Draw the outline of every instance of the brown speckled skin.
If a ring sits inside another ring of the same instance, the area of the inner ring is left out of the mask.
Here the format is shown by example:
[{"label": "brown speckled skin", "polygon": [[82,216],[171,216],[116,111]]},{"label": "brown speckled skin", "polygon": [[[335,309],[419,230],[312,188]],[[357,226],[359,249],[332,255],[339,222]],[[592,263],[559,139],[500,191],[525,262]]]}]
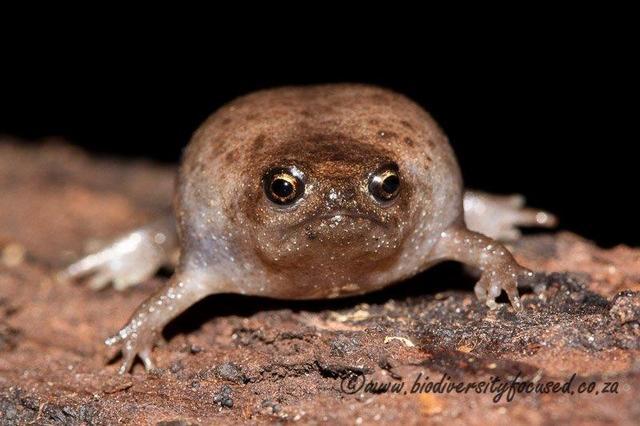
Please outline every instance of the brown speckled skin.
[{"label": "brown speckled skin", "polygon": [[[269,90],[245,96],[220,109],[196,132],[186,153],[180,173],[176,206],[184,249],[183,267],[218,270],[222,261],[233,273],[237,268],[230,264],[250,263],[252,268],[232,277],[234,291],[284,298],[320,298],[371,291],[423,269],[424,254],[430,251],[435,241],[432,236],[459,220],[462,211],[461,178],[454,156],[443,133],[425,111],[405,97],[379,88],[355,85],[333,85]],[[264,172],[272,167],[294,165],[305,173],[306,194],[292,206],[280,207],[265,198],[261,180]],[[374,201],[367,188],[369,176],[380,166],[393,161],[399,165],[402,184],[400,195],[387,206]],[[340,223],[330,220],[337,212],[343,214]]]},{"label": "brown speckled skin", "polygon": [[[475,289],[479,299],[493,307],[501,290],[505,289],[515,309],[521,309],[516,286],[518,276],[531,273],[520,267],[502,245],[483,235],[468,230],[464,223],[462,181],[456,159],[443,132],[424,110],[404,96],[376,87],[346,84],[303,87],[289,87],[258,92],[236,99],[213,114],[194,134],[181,165],[174,204],[181,255],[176,271],[165,287],[140,306],[124,329],[105,342],[110,345],[121,344],[124,361],[120,371],[127,372],[137,354],[152,369],[151,350],[158,334],[167,322],[208,294],[227,292],[293,299],[337,297],[372,291],[417,273],[442,260],[453,259],[475,266],[483,273]],[[276,205],[265,196],[262,178],[272,167],[295,166],[304,174],[305,192],[292,206]],[[378,202],[368,191],[369,176],[391,161],[398,165],[401,185],[399,195],[389,203]],[[144,241],[157,232],[153,226],[139,233]],[[81,263],[75,270],[86,270]]]}]

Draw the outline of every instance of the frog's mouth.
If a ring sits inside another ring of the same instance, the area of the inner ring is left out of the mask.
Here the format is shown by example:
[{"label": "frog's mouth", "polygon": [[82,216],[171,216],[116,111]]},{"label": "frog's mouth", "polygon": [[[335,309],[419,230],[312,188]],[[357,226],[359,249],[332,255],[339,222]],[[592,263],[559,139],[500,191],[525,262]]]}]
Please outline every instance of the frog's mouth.
[{"label": "frog's mouth", "polygon": [[[275,236],[277,240],[276,244],[271,240],[262,247],[263,258],[280,271],[290,267],[295,270],[316,271],[344,275],[356,270],[361,276],[366,271],[378,268],[382,260],[392,257],[401,243],[402,236],[400,228],[392,221],[385,221],[381,218],[367,212],[338,209],[318,212],[299,223],[288,227],[284,231],[280,230]],[[262,234],[257,234],[259,239]]]},{"label": "frog's mouth", "polygon": [[345,211],[333,211],[333,212],[317,214],[311,217],[305,221],[305,225],[314,223],[317,224],[328,223],[337,226],[341,224],[346,224],[356,222],[370,222],[381,227],[386,228],[387,226],[383,221],[373,215],[364,213]]},{"label": "frog's mouth", "polygon": [[348,245],[366,247],[369,241],[392,238],[396,235],[388,235],[392,230],[389,225],[378,218],[372,215],[364,213],[344,211],[332,211],[334,212],[316,214],[297,226],[296,232],[303,231],[307,241],[322,245],[323,244],[343,246]]}]

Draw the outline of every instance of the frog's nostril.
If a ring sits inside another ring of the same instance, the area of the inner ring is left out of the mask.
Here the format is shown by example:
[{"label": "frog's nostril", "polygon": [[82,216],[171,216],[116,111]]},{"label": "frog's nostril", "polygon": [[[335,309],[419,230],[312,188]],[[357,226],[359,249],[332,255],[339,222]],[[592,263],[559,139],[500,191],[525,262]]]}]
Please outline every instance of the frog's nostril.
[{"label": "frog's nostril", "polygon": [[335,203],[339,203],[346,202],[351,200],[355,197],[356,193],[354,189],[348,188],[343,188],[337,189],[332,187],[327,193],[326,197],[329,202]]}]

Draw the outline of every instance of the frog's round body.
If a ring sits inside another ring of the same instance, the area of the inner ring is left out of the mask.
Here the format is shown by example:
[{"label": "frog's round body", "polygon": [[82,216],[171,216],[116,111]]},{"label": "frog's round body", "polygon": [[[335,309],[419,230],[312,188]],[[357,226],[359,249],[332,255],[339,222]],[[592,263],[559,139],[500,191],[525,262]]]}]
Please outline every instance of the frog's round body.
[{"label": "frog's round body", "polygon": [[[357,85],[327,85],[266,90],[240,98],[217,111],[195,132],[180,169],[175,207],[179,221],[183,264],[185,268],[219,271],[222,263],[234,292],[282,298],[315,298],[334,297],[372,291],[413,274],[426,267],[425,259],[441,232],[462,216],[462,184],[456,160],[444,134],[426,112],[404,96],[376,87]],[[274,167],[294,167],[304,175],[306,193],[292,205],[279,206],[265,197],[261,182],[265,172]],[[371,196],[368,187],[370,175],[389,162],[398,165],[401,181],[398,197],[383,204]]]}]

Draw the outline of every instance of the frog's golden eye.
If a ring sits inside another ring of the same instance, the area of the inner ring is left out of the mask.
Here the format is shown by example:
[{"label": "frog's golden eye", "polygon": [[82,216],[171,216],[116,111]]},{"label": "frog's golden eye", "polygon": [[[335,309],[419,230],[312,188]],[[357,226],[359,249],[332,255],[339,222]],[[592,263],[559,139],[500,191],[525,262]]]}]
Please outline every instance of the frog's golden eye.
[{"label": "frog's golden eye", "polygon": [[268,198],[273,202],[280,205],[285,205],[293,203],[304,194],[305,187],[302,173],[296,168],[278,168],[268,171],[263,178],[264,191]]},{"label": "frog's golden eye", "polygon": [[386,202],[390,201],[396,197],[400,190],[400,177],[398,167],[395,163],[391,163],[379,168],[376,172],[371,175],[369,182],[369,191],[375,199],[381,202]]}]

